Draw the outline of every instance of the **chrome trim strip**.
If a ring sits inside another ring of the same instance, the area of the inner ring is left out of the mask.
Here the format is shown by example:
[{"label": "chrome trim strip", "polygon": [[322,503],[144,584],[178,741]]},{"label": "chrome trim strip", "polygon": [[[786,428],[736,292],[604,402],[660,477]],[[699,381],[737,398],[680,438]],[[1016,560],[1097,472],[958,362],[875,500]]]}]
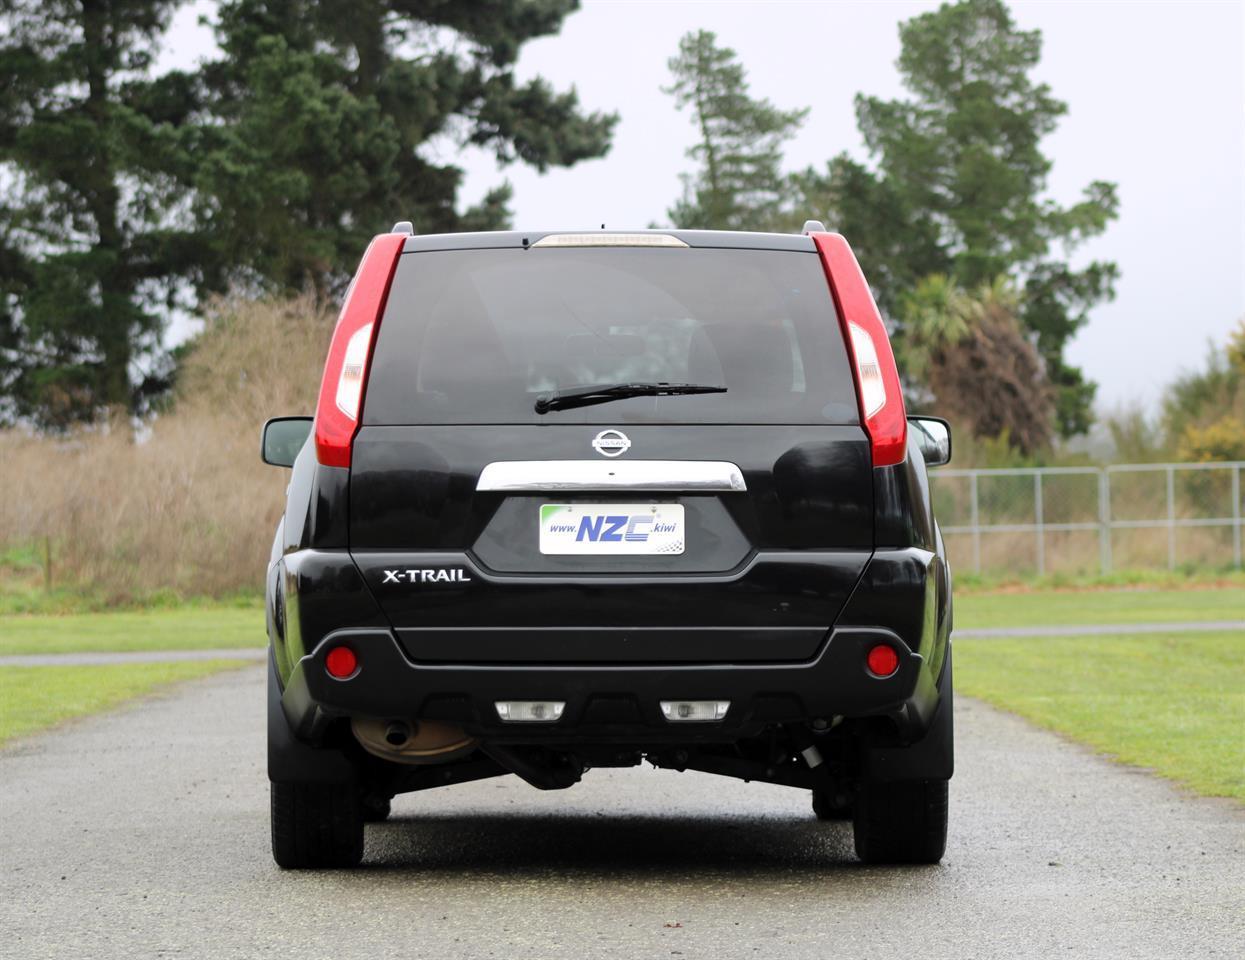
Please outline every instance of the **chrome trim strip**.
[{"label": "chrome trim strip", "polygon": [[481,472],[476,489],[482,492],[531,491],[613,491],[745,492],[747,488],[740,468],[734,463],[718,461],[643,460],[549,460],[545,461],[507,461],[490,463]]}]

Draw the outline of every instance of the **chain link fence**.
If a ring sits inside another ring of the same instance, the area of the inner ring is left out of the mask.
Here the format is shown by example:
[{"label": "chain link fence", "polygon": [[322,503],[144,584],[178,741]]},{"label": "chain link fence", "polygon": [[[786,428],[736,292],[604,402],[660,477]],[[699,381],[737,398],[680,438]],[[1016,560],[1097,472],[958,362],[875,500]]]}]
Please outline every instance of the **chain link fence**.
[{"label": "chain link fence", "polygon": [[1105,468],[937,469],[930,471],[935,508],[954,568],[994,574],[1109,573],[1114,569],[1218,569],[1242,567],[1242,462],[1113,465]]}]

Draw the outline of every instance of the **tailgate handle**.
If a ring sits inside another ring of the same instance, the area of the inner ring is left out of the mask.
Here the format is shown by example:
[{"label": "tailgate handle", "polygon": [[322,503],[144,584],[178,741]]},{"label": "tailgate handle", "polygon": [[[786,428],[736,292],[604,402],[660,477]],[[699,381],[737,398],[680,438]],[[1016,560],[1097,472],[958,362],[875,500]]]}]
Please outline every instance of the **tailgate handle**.
[{"label": "tailgate handle", "polygon": [[742,472],[736,464],[722,461],[650,460],[609,461],[589,460],[541,460],[537,461],[505,461],[490,463],[481,472],[476,489],[481,492],[542,491],[676,491],[699,492],[743,492],[747,490]]}]

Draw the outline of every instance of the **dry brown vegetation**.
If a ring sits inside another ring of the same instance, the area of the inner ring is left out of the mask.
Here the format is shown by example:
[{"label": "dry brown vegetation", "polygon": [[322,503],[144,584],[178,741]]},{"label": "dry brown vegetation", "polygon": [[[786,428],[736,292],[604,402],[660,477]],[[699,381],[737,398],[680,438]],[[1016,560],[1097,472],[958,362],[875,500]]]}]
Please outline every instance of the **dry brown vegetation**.
[{"label": "dry brown vegetation", "polygon": [[137,599],[163,589],[186,595],[212,595],[259,590],[289,473],[260,463],[258,452],[260,426],[268,416],[312,412],[334,318],[305,298],[279,302],[220,302],[185,360],[174,411],[156,419],[146,436],[138,440],[128,425],[112,423],[54,439],[12,431],[0,433],[0,549],[49,544],[53,585],[85,590],[110,600]]}]

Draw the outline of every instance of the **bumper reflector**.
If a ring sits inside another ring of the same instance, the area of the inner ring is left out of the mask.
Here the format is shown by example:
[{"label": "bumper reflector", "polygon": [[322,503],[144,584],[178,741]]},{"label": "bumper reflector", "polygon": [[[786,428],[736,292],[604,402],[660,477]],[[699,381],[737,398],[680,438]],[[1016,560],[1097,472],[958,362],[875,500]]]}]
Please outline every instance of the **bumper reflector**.
[{"label": "bumper reflector", "polygon": [[495,701],[495,707],[501,720],[505,722],[556,722],[562,716],[565,706],[565,701]]},{"label": "bumper reflector", "polygon": [[358,670],[358,663],[356,655],[350,648],[343,646],[332,648],[325,657],[325,667],[329,675],[337,679],[345,679],[350,677]]},{"label": "bumper reflector", "polygon": [[887,678],[894,674],[899,666],[899,657],[894,648],[886,644],[878,644],[870,649],[867,655],[866,664],[870,673],[879,678]]},{"label": "bumper reflector", "polygon": [[725,717],[731,701],[709,700],[702,701],[660,701],[660,708],[666,720],[673,722],[710,722],[721,721]]}]

